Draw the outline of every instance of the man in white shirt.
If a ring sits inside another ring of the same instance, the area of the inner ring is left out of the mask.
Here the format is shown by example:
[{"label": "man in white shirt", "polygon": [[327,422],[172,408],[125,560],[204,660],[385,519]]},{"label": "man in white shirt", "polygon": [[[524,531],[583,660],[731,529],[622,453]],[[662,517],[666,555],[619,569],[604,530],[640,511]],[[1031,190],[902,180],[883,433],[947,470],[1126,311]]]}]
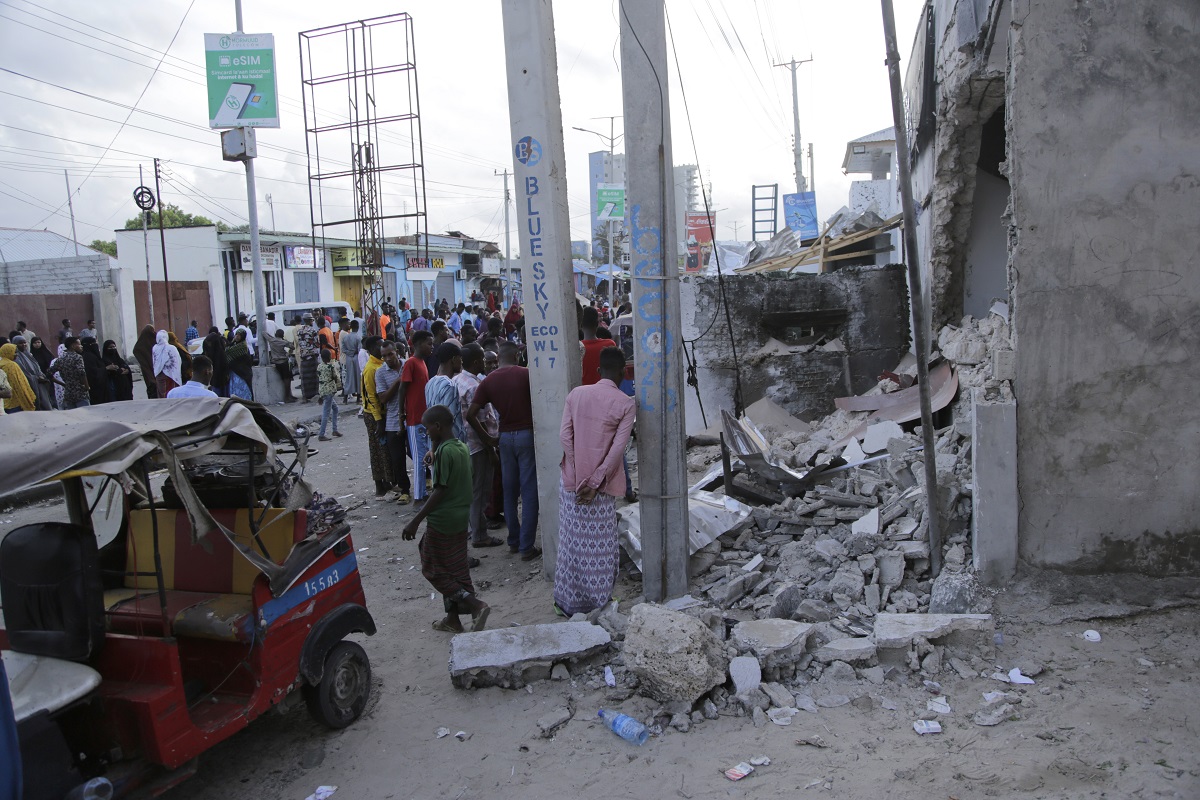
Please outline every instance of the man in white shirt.
[{"label": "man in white shirt", "polygon": [[[505,543],[500,539],[489,535],[485,510],[491,498],[496,451],[483,442],[474,428],[467,424],[465,432],[465,440],[470,454],[473,483],[472,499],[468,520],[468,528],[472,543],[476,547],[493,547]],[[462,370],[451,379],[459,393],[461,409],[468,409],[472,404],[484,370],[484,351],[478,343],[471,343],[462,348]],[[477,421],[489,436],[499,436],[499,418],[493,406],[489,404],[480,409]]]},{"label": "man in white shirt", "polygon": [[275,312],[268,312],[266,316],[265,331],[267,336],[274,337],[279,327],[275,320]]},{"label": "man in white shirt", "polygon": [[244,313],[240,313],[237,320],[238,324],[234,331],[243,330],[245,333],[245,342],[252,357],[256,354],[256,338],[254,332],[249,328],[247,315]]},{"label": "man in white shirt", "polygon": [[203,355],[198,355],[193,358],[192,365],[192,379],[183,385],[171,389],[167,395],[167,399],[210,397],[217,398],[217,394],[208,388],[212,378],[213,365],[210,359]]}]

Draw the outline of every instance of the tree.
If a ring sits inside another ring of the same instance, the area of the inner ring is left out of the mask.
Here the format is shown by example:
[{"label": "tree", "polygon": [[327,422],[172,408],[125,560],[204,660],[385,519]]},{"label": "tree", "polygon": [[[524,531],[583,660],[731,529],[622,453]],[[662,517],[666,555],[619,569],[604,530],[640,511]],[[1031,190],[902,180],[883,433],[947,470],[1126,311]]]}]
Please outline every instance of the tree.
[{"label": "tree", "polygon": [[596,229],[593,236],[593,259],[599,264],[614,263],[620,267],[625,251],[623,244],[623,229],[618,224],[613,232],[613,246],[615,261],[610,261],[608,250],[609,243],[608,234],[608,223],[602,223]]},{"label": "tree", "polygon": [[[215,225],[219,231],[224,232],[228,230],[228,226],[224,223],[219,221],[215,223],[206,217],[185,212],[176,205],[168,203],[163,208],[162,214],[163,218],[163,228],[169,228],[195,226]],[[142,218],[139,214],[125,221],[124,229],[129,230],[141,229],[142,225]],[[151,227],[157,227],[158,221],[156,210],[151,223]]]},{"label": "tree", "polygon": [[106,254],[111,257],[117,257],[117,248],[115,240],[104,240],[96,239],[91,242],[89,246],[92,249]]}]

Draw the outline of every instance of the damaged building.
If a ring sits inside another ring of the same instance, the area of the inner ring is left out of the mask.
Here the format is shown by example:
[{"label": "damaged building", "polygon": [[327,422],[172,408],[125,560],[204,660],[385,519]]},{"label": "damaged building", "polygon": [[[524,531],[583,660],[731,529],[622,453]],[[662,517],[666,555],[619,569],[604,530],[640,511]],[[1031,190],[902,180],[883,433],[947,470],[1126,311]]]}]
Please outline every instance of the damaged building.
[{"label": "damaged building", "polygon": [[1199,495],[1190,484],[1200,449],[1200,429],[1194,403],[1200,381],[1183,363],[1195,347],[1200,278],[1194,267],[1194,222],[1200,149],[1193,132],[1200,104],[1193,90],[1198,7],[1183,0],[1051,4],[1017,0],[939,0],[926,7],[910,61],[907,85],[915,199],[921,216],[918,232],[935,330],[968,316],[982,318],[998,299],[1011,309],[1012,364],[993,365],[1013,376],[1014,413],[987,412],[996,438],[1014,438],[1020,558],[1036,565],[1082,571],[1136,570],[1154,574],[1191,573],[1200,565]]},{"label": "damaged building", "polygon": [[[1021,0],[939,0],[926,4],[914,40],[905,83],[919,254],[936,355],[955,366],[959,394],[934,422],[971,439],[965,485],[971,493],[974,561],[994,584],[1008,579],[1019,557],[1032,565],[1076,571],[1194,572],[1200,560],[1199,495],[1188,483],[1200,451],[1200,429],[1194,404],[1200,381],[1183,363],[1195,346],[1200,277],[1191,267],[1200,146],[1192,133],[1200,102],[1190,90],[1199,11],[1186,2],[1042,4]],[[865,393],[887,371],[898,370],[909,347],[907,284],[902,262],[898,208],[889,201],[888,129],[848,143],[847,172],[869,173],[876,206],[859,197],[832,217],[818,242],[793,243],[722,279],[734,330],[728,335],[717,276],[696,276],[684,285],[684,339],[703,338],[694,355],[698,389],[687,396],[689,434],[719,427],[719,411],[767,398],[802,420],[813,421],[833,411],[836,398]]]}]

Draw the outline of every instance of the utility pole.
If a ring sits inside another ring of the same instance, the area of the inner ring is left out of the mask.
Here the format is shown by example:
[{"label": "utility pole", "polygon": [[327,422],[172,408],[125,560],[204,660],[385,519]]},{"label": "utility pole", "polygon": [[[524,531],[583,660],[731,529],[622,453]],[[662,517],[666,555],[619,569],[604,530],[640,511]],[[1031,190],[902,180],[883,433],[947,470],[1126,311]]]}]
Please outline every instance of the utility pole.
[{"label": "utility pole", "polygon": [[815,191],[815,171],[813,149],[813,145],[811,142],[807,145],[809,164],[809,173],[808,177],[809,183]]},{"label": "utility pole", "polygon": [[515,191],[523,198],[517,214],[526,316],[526,335],[532,394],[535,460],[541,499],[539,516],[542,521],[543,576],[552,580],[556,566],[559,498],[560,465],[563,453],[560,438],[560,421],[568,392],[580,383],[581,371],[577,333],[563,134],[552,4],[527,0],[501,0]]},{"label": "utility pole", "polygon": [[74,245],[75,257],[79,256],[78,242],[73,208],[72,197],[68,174],[66,169],[64,169],[64,179],[66,184],[67,198],[72,229],[72,238]]},{"label": "utility pole", "polygon": [[788,67],[791,71],[794,118],[794,141],[793,145],[795,165],[796,184],[798,193],[806,192],[808,185],[803,173],[803,152],[801,143],[800,130],[798,100],[797,71],[802,64],[810,62],[814,59],[810,58],[797,62],[794,58],[789,62],[773,65],[777,67]]},{"label": "utility pole", "polygon": [[161,170],[159,158],[154,158],[155,176],[155,192],[158,203],[158,223],[162,256],[167,314],[166,330],[173,330],[173,319],[171,301],[171,291],[165,242],[165,235],[163,221],[163,213],[164,205],[161,192]]},{"label": "utility pole", "polygon": [[[609,280],[610,298],[610,306],[615,316],[617,307],[616,275],[617,267],[614,250],[614,228],[615,220],[609,219],[607,224],[608,244],[608,259],[610,266]],[[610,126],[610,133],[608,138],[609,148],[609,169],[615,174],[615,120],[619,116],[609,116]],[[597,117],[593,119],[600,119],[603,117]]]},{"label": "utility pole", "polygon": [[[615,119],[624,117],[620,115],[611,115],[609,116],[595,117],[591,119],[610,119],[610,133],[607,137],[600,133],[589,129],[573,126],[574,130],[589,133],[595,135],[608,142],[609,156],[606,182],[611,184],[615,174],[615,142],[617,138],[623,138],[625,134],[615,135]],[[607,259],[609,266],[609,275],[611,307],[615,310],[617,305],[616,300],[616,273],[618,269],[616,262],[614,250],[614,226],[615,220],[609,219],[606,224],[607,232]],[[588,202],[595,202],[595,198],[591,198]]]},{"label": "utility pole", "polygon": [[685,430],[683,409],[684,371],[674,194],[664,0],[620,0],[620,45],[624,118],[632,122],[627,129],[626,166],[631,248],[631,276],[638,411],[637,415],[644,598],[655,602],[687,593],[689,524],[685,462]]},{"label": "utility pole", "polygon": [[[146,270],[149,312],[149,322],[153,327],[155,324],[153,290],[150,264],[148,252],[148,220],[151,212],[147,210],[143,210],[139,208],[142,224]],[[142,166],[139,162],[139,186],[144,186],[143,171]]]},{"label": "utility pole", "polygon": [[734,222],[730,224],[734,231],[735,240],[739,241],[738,236],[739,222],[735,220]]},{"label": "utility pole", "polygon": [[505,246],[504,256],[505,260],[502,269],[502,280],[503,302],[511,303],[510,296],[510,273],[509,262],[511,257],[510,244],[510,219],[509,215],[510,199],[508,180],[511,173],[506,169],[501,172],[494,170],[494,175],[502,175],[504,182],[504,224],[505,232],[504,236]]},{"label": "utility pole", "polygon": [[942,546],[938,505],[938,492],[935,443],[928,375],[929,345],[928,310],[925,300],[916,233],[917,215],[913,195],[910,169],[908,137],[900,71],[900,60],[892,0],[881,0],[886,52],[885,62],[888,68],[898,157],[897,163],[904,219],[905,259],[907,265],[917,364],[917,378],[922,431],[926,505],[925,516],[928,525],[931,571],[935,578],[941,572]]},{"label": "utility pole", "polygon": [[271,231],[277,231],[276,225],[273,206],[273,199],[271,193],[266,193],[265,199],[270,209],[271,220],[272,222]]}]

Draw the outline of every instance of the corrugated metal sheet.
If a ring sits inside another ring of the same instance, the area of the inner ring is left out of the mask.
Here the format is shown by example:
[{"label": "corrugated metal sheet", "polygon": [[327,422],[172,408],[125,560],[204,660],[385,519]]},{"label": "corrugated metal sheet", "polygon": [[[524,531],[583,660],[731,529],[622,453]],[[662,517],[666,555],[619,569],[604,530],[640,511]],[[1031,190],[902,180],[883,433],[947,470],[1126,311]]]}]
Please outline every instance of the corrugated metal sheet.
[{"label": "corrugated metal sheet", "polygon": [[[0,263],[71,257],[75,257],[75,246],[71,239],[47,230],[28,230],[0,227]],[[99,252],[79,244],[79,256],[100,255]]]}]

